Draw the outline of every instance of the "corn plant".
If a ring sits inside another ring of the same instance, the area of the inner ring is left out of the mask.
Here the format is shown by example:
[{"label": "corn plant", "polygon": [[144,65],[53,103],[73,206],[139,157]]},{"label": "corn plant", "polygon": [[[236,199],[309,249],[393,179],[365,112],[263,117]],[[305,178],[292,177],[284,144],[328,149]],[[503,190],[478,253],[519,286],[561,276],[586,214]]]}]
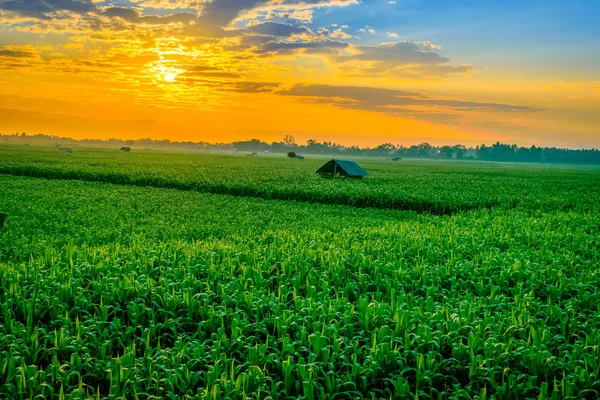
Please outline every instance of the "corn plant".
[{"label": "corn plant", "polygon": [[[255,170],[251,179],[210,178],[241,191],[234,196],[206,192],[199,186],[177,191],[177,184],[201,182],[201,177],[184,177],[185,163],[215,165],[218,159],[196,160],[190,155],[163,154],[144,160],[136,152],[126,156],[132,170],[121,169],[101,150],[81,150],[57,167],[40,167],[49,178],[83,171],[83,179],[54,179],[1,175],[0,205],[11,217],[10,229],[0,230],[0,399],[88,399],[155,398],[190,399],[343,399],[538,399],[597,398],[600,387],[600,274],[600,206],[595,196],[583,194],[597,178],[597,170],[540,167],[534,171],[475,165],[411,165],[413,177],[429,188],[429,201],[451,206],[467,199],[478,207],[444,214],[399,210],[394,207],[368,208],[320,202],[330,194],[320,193],[317,201],[274,200],[284,192],[275,182],[265,184],[278,194],[269,199],[254,195],[268,179]],[[388,204],[391,189],[397,202],[405,194],[385,186],[396,179],[398,187],[406,187],[385,162],[370,161],[373,169],[380,168],[387,180],[342,187],[339,192]],[[479,173],[501,186],[486,187],[480,195],[499,204],[482,207],[475,186],[464,185],[461,176]],[[22,172],[34,164],[16,157],[1,164]],[[323,183],[298,183],[290,193],[309,193]],[[453,181],[435,198],[438,181],[434,171]],[[538,198],[536,205],[521,201],[522,185],[532,191],[523,198]],[[304,172],[286,171],[282,185],[295,179]],[[555,174],[568,181],[564,185],[544,186],[539,182],[554,182]],[[158,173],[158,166],[179,170],[171,175]],[[234,158],[224,157],[229,169],[235,167]],[[519,184],[502,188],[517,175]],[[451,192],[462,186],[468,193]]]}]

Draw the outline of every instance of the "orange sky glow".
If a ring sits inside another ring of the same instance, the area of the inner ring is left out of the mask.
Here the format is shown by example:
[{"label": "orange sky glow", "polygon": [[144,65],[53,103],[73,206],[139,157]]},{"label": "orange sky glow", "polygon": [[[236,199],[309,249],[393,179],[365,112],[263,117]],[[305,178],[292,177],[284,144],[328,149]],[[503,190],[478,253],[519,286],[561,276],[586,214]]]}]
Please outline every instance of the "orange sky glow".
[{"label": "orange sky glow", "polygon": [[[535,69],[540,56],[533,54],[519,65],[507,66],[507,61],[457,46],[458,40],[437,35],[431,42],[426,30],[400,34],[401,27],[375,27],[350,16],[360,14],[367,6],[385,13],[384,7],[402,7],[394,2],[267,0],[168,1],[161,0],[105,2],[82,0],[63,2],[32,2],[25,0],[0,0],[0,133],[43,133],[78,138],[143,138],[219,142],[256,138],[267,141],[280,141],[284,134],[291,134],[301,143],[311,139],[331,141],[347,145],[374,146],[385,142],[408,145],[427,141],[433,144],[477,144],[501,141],[514,143],[574,147],[600,146],[600,76],[594,77],[595,60],[587,60],[589,67],[575,73],[566,65],[551,70]],[[501,49],[511,54],[511,47]],[[354,24],[343,23],[350,18]]]}]

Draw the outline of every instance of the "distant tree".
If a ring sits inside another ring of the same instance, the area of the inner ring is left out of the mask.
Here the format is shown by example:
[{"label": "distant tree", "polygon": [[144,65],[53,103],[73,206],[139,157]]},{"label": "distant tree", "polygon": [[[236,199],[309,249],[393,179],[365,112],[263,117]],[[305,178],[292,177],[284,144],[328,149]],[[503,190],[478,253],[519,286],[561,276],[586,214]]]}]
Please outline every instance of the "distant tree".
[{"label": "distant tree", "polygon": [[441,158],[448,159],[452,159],[454,156],[455,151],[453,147],[449,146],[442,146],[439,151],[440,152],[439,154]]},{"label": "distant tree", "polygon": [[292,150],[297,153],[332,155],[359,156],[441,158],[450,158],[470,160],[476,159],[493,161],[575,163],[581,163],[600,164],[600,149],[575,149],[539,147],[520,147],[514,144],[505,144],[497,142],[490,146],[483,145],[469,148],[462,145],[448,146],[433,146],[427,143],[407,147],[385,143],[373,148],[362,148],[355,145],[347,147],[328,141],[320,143],[313,139],[308,140],[306,145],[297,145],[292,135],[286,135],[286,141],[276,142],[269,144],[256,139],[229,143],[213,143],[201,142],[160,140],[148,139],[126,140],[117,138],[76,140],[68,137],[62,137],[37,133],[33,135],[28,135],[24,132],[17,132],[13,134],[0,134],[0,142],[7,143],[61,145],[72,144],[71,145],[116,147],[137,145],[138,146],[168,149],[172,148],[198,151],[200,149],[210,151],[219,150],[242,151],[251,153],[265,151],[286,153]]},{"label": "distant tree", "polygon": [[[415,148],[416,153],[416,157],[426,158],[431,156],[431,155],[433,148],[429,143],[425,142],[416,146],[416,150]],[[415,146],[411,146],[411,148],[415,147]]]},{"label": "distant tree", "polygon": [[288,146],[294,146],[296,143],[295,138],[291,135],[288,134],[283,137],[283,142]]},{"label": "distant tree", "polygon": [[270,147],[270,151],[278,153],[284,152],[288,151],[284,142],[272,142]]},{"label": "distant tree", "polygon": [[389,143],[385,143],[378,146],[374,149],[374,151],[376,155],[387,156],[393,153],[396,149],[396,148],[393,144]]},{"label": "distant tree", "polygon": [[311,139],[307,141],[307,145],[305,147],[305,151],[310,154],[324,154],[326,151],[326,146],[320,143],[313,139]]},{"label": "distant tree", "polygon": [[467,149],[465,146],[461,145],[455,145],[454,148],[455,158],[460,160],[465,158],[467,153]]},{"label": "distant tree", "polygon": [[476,150],[476,158],[480,160],[488,160],[489,154],[489,149],[485,144],[481,144],[483,145],[477,147]]}]

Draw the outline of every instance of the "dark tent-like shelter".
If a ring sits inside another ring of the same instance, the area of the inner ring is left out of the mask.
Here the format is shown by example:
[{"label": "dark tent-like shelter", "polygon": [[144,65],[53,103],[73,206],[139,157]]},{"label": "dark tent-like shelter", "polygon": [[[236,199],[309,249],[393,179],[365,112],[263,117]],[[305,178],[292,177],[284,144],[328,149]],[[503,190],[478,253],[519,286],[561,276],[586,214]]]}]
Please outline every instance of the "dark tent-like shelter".
[{"label": "dark tent-like shelter", "polygon": [[353,161],[332,159],[326,163],[320,168],[316,172],[322,177],[334,178],[338,176],[361,179],[366,176],[368,176],[368,173],[354,162]]}]

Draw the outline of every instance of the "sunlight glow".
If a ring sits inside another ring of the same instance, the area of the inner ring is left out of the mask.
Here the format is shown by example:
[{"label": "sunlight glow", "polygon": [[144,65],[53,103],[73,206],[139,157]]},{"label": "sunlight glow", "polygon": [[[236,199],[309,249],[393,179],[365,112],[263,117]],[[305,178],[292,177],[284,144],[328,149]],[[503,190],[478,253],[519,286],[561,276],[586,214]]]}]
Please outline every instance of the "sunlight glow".
[{"label": "sunlight glow", "polygon": [[165,82],[174,82],[177,76],[177,73],[175,73],[169,72],[164,75],[164,78]]}]

